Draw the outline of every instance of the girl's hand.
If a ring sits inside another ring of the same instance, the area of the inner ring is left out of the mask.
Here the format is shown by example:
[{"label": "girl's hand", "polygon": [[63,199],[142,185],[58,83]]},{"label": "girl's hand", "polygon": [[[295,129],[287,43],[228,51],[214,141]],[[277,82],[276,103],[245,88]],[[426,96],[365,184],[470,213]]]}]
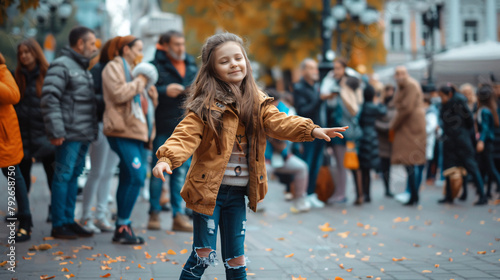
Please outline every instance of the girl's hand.
[{"label": "girl's hand", "polygon": [[344,138],[342,134],[338,132],[344,132],[347,128],[348,130],[348,126],[344,126],[346,127],[325,128],[317,128],[313,129],[312,134],[313,138],[323,139],[328,142],[330,142],[332,137],[333,138],[335,137]]},{"label": "girl's hand", "polygon": [[165,178],[164,177],[163,172],[165,172],[168,174],[172,174],[172,172],[170,166],[165,162],[158,162],[155,167],[154,167],[152,172],[155,177],[162,179],[163,182],[165,182]]},{"label": "girl's hand", "polygon": [[477,144],[477,152],[480,153],[484,151],[484,143],[483,141],[479,141]]}]

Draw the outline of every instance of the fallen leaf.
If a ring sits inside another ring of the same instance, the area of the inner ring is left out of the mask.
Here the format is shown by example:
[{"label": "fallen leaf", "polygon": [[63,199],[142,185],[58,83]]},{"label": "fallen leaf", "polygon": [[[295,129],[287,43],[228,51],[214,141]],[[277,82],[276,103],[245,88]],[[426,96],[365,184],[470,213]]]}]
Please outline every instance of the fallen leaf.
[{"label": "fallen leaf", "polygon": [[384,206],[382,204],[380,207],[379,205],[379,210],[384,210]]},{"label": "fallen leaf", "polygon": [[47,275],[41,275],[40,278],[42,280],[47,280],[52,279],[56,277],[54,274],[54,276],[50,276],[50,277]]},{"label": "fallen leaf", "polygon": [[148,265],[156,264],[158,262],[154,261],[152,262],[145,263]]},{"label": "fallen leaf", "polygon": [[355,258],[355,255],[354,254],[350,254],[348,251],[345,255],[345,257],[350,258]]},{"label": "fallen leaf", "polygon": [[61,251],[56,251],[58,252],[53,252],[52,255],[61,255],[65,254]]},{"label": "fallen leaf", "polygon": [[189,251],[186,249],[184,249],[180,251],[180,254],[185,254]]},{"label": "fallen leaf", "polygon": [[142,248],[142,246],[133,246],[133,249],[136,250],[141,250]]},{"label": "fallen leaf", "polygon": [[479,222],[481,223],[479,224],[484,225],[485,223],[485,221],[483,220]]},{"label": "fallen leaf", "polygon": [[437,257],[438,256],[442,255],[442,252],[436,252]]},{"label": "fallen leaf", "polygon": [[111,266],[110,268],[107,264],[103,266],[101,266],[101,270],[112,270]]},{"label": "fallen leaf", "polygon": [[344,269],[344,265],[342,264],[343,263],[339,264],[339,267],[342,269]]},{"label": "fallen leaf", "polygon": [[156,240],[156,237],[152,236],[149,236],[148,239],[152,240]]},{"label": "fallen leaf", "polygon": [[369,275],[370,276],[366,276],[366,278],[373,278],[373,276]]},{"label": "fallen leaf", "polygon": [[343,239],[347,238],[350,233],[350,231],[346,231],[346,232],[336,234],[342,238],[345,238]]},{"label": "fallen leaf", "polygon": [[404,258],[398,258],[400,259],[396,258],[392,258],[393,261],[396,262],[402,261],[406,258],[402,257]]},{"label": "fallen leaf", "polygon": [[152,256],[147,252],[143,252],[145,253],[145,258],[147,259],[151,259]]},{"label": "fallen leaf", "polygon": [[328,222],[326,223],[317,227],[320,229],[322,230],[320,231],[327,232],[331,232],[336,230],[332,228],[331,228],[329,223]]},{"label": "fallen leaf", "polygon": [[[256,273],[247,273],[247,275],[252,276],[256,275],[254,274]],[[304,277],[303,279],[305,279]]]},{"label": "fallen leaf", "polygon": [[69,272],[69,269],[64,267],[61,269],[61,272]]},{"label": "fallen leaf", "polygon": [[364,227],[364,224],[363,224],[359,222],[357,222],[357,226],[360,227]]},{"label": "fallen leaf", "polygon": [[284,237],[279,237],[281,238],[277,238],[277,240],[282,241],[286,240],[285,239]]},{"label": "fallen leaf", "polygon": [[428,270],[423,270],[422,273],[432,273],[432,271]]},{"label": "fallen leaf", "polygon": [[51,236],[47,237],[44,237],[43,240],[46,241],[50,240],[54,240],[55,238]]},{"label": "fallen leaf", "polygon": [[287,217],[287,213],[285,213],[281,215],[280,214],[279,219],[285,219]]},{"label": "fallen leaf", "polygon": [[33,256],[37,254],[34,252],[28,252],[26,253],[30,256]]},{"label": "fallen leaf", "polygon": [[347,272],[352,272],[353,268],[348,268],[350,269],[346,269]]},{"label": "fallen leaf", "polygon": [[124,268],[127,270],[129,270],[131,268],[128,266]]},{"label": "fallen leaf", "polygon": [[267,248],[266,247],[265,251],[269,252],[274,250],[271,248]]},{"label": "fallen leaf", "polygon": [[171,231],[167,231],[165,232],[169,235],[175,235],[175,232]]},{"label": "fallen leaf", "polygon": [[343,278],[339,277],[335,277],[335,279],[333,280],[345,280]]},{"label": "fallen leaf", "polygon": [[59,263],[59,265],[65,265],[69,263],[67,262],[63,262]]},{"label": "fallen leaf", "polygon": [[302,276],[300,274],[299,277],[294,277],[292,274],[292,280],[307,280],[307,278],[300,277]]},{"label": "fallen leaf", "polygon": [[486,251],[479,251],[476,253],[482,255],[486,254]]},{"label": "fallen leaf", "polygon": [[384,270],[386,269],[382,268],[379,270],[383,273],[386,271]]},{"label": "fallen leaf", "polygon": [[470,230],[466,232],[466,236],[467,234],[468,236],[471,234],[471,230]]},{"label": "fallen leaf", "polygon": [[325,234],[321,237],[326,238],[330,235],[326,234]]},{"label": "fallen leaf", "polygon": [[81,248],[84,249],[89,250],[93,250],[93,247],[84,245],[82,245]]},{"label": "fallen leaf", "polygon": [[100,275],[101,278],[107,278],[111,276],[111,275],[112,274],[108,273],[104,275]]},{"label": "fallen leaf", "polygon": [[441,266],[439,264],[435,264],[435,268],[439,268]]},{"label": "fallen leaf", "polygon": [[288,255],[285,255],[285,258],[289,258],[294,256],[294,253],[292,253]]},{"label": "fallen leaf", "polygon": [[63,275],[68,279],[75,277],[75,275],[74,274],[70,274],[68,275]]},{"label": "fallen leaf", "polygon": [[177,253],[171,249],[170,248],[167,252],[168,255],[177,255]]},{"label": "fallen leaf", "polygon": [[366,257],[361,258],[361,261],[369,261],[370,257],[368,256],[364,256]]},{"label": "fallen leaf", "polygon": [[52,249],[52,246],[49,244],[41,244],[39,245],[34,245],[28,249],[31,251],[36,250],[42,250],[40,251]]},{"label": "fallen leaf", "polygon": [[21,257],[25,260],[31,260],[31,257],[23,257],[25,256]]},{"label": "fallen leaf", "polygon": [[450,257],[449,260],[449,262],[453,262],[453,258]]},{"label": "fallen leaf", "polygon": [[344,211],[343,209],[341,213],[344,215],[348,214],[347,213],[347,211],[345,208]]},{"label": "fallen leaf", "polygon": [[85,258],[90,261],[95,261],[95,258],[87,258],[89,257]]},{"label": "fallen leaf", "polygon": [[145,269],[145,267],[144,267],[140,264],[138,264],[138,268]]}]

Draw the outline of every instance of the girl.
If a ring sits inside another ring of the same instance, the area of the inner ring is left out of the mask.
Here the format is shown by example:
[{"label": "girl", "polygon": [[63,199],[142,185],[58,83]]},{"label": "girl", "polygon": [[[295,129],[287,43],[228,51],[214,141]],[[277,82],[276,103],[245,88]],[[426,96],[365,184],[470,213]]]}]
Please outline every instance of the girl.
[{"label": "girl", "polygon": [[[7,68],[3,55],[0,52],[0,151],[0,167],[7,180],[6,186],[9,194],[9,206],[16,207],[18,211],[15,219],[12,214],[7,215],[7,219],[14,218],[8,222],[14,224],[16,220],[19,221],[15,237],[15,242],[22,242],[30,239],[32,221],[26,185],[18,164],[23,160],[23,150],[20,131],[17,116],[13,105],[19,102],[21,96],[17,85],[13,77]],[[10,206],[11,196],[15,196],[15,204]]]},{"label": "girl", "polygon": [[[477,92],[478,105],[477,118],[477,125],[479,134],[479,138],[477,143],[477,147],[480,169],[483,174],[483,180],[486,174],[488,176],[490,181],[495,181],[497,184],[497,191],[500,191],[500,175],[495,165],[493,157],[493,152],[494,148],[493,143],[495,137],[494,132],[494,127],[499,127],[499,117],[497,113],[496,103],[494,99],[493,91],[492,87],[488,85],[483,85]],[[486,196],[491,199],[491,183],[489,182]]]},{"label": "girl", "polygon": [[[51,145],[46,135],[40,104],[41,102],[41,92],[44,79],[49,65],[45,58],[42,50],[40,46],[35,40],[30,38],[23,41],[18,45],[17,52],[17,67],[14,74],[15,79],[21,94],[21,100],[15,107],[19,122],[23,145],[24,157],[19,165],[29,194],[31,183],[31,168],[34,161],[42,162],[46,175],[49,189],[51,189],[52,180],[54,173],[55,147]],[[50,205],[49,206],[47,222],[51,222]]]},{"label": "girl", "polygon": [[103,132],[107,137],[111,149],[118,154],[120,161],[119,166],[120,170],[118,187],[116,196],[118,216],[113,241],[122,244],[144,244],[144,239],[135,235],[131,227],[130,216],[142,186],[146,178],[146,163],[143,159],[144,150],[154,137],[154,132],[148,128],[153,125],[147,117],[148,107],[157,105],[157,94],[155,86],[151,86],[147,93],[153,101],[151,105],[144,93],[148,79],[142,75],[132,78],[132,68],[142,60],[142,53],[143,45],[141,40],[129,35],[118,39],[116,44],[118,55],[108,62],[102,73],[103,89],[103,97],[106,104],[103,119]]},{"label": "girl", "polygon": [[269,103],[273,101],[258,89],[241,38],[231,33],[215,34],[207,40],[202,49],[202,65],[186,104],[186,116],[177,127],[171,137],[157,151],[158,162],[153,170],[153,175],[164,180],[164,172],[170,174],[194,153],[191,166],[181,193],[189,208],[194,211],[194,237],[193,250],[183,269],[180,279],[200,279],[208,266],[216,264],[216,245],[217,227],[221,229],[222,256],[225,266],[227,279],[246,279],[244,249],[245,227],[246,223],[245,194],[249,199],[249,208],[256,212],[258,202],[263,199],[267,191],[267,179],[264,153],[266,145],[266,135],[277,139],[297,141],[312,141],[315,137],[330,141],[330,137],[343,137],[340,133],[347,128],[336,128],[324,129],[315,125],[311,120],[295,116],[287,116]]},{"label": "girl", "polygon": [[[484,194],[483,187],[483,182],[475,156],[474,148],[470,134],[474,127],[474,123],[473,116],[468,107],[466,98],[455,90],[454,86],[450,85],[440,87],[439,94],[442,101],[442,108],[440,112],[440,117],[442,122],[443,138],[443,169],[446,170],[455,167],[463,167],[472,175],[480,199],[474,205],[483,205],[488,202]],[[446,191],[445,198],[438,201],[440,203],[453,203],[453,198],[451,194],[451,184],[450,175],[446,179]]]}]

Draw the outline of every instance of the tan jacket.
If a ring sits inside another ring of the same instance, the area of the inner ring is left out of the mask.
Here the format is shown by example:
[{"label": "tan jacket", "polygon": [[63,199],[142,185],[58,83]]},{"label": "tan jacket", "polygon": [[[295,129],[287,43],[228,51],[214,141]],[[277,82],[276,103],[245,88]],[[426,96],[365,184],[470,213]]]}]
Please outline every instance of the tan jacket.
[{"label": "tan jacket", "polygon": [[423,104],[423,94],[420,86],[416,80],[409,77],[405,84],[398,86],[398,90],[395,94],[393,102],[396,109],[396,113],[389,127],[394,131],[394,139],[392,147],[392,153],[391,160],[392,164],[413,165],[423,165],[426,161],[426,129],[425,110]]},{"label": "tan jacket", "polygon": [[[221,101],[212,104],[212,109],[219,111],[222,119],[221,147],[217,146],[213,131],[192,111],[181,121],[170,138],[158,150],[156,154],[159,160],[168,163],[172,169],[179,167],[193,154],[193,158],[181,194],[188,207],[197,212],[208,215],[212,215],[216,204],[216,200],[221,182],[234,145],[239,119],[231,105],[223,105]],[[255,150],[250,147],[248,159],[250,174],[249,185],[247,189],[249,200],[249,208],[256,212],[258,202],[264,198],[267,192],[267,180],[265,160],[266,135],[276,139],[300,142],[315,140],[311,134],[313,129],[317,127],[310,119],[294,116],[288,116],[284,113],[280,113],[274,105],[270,104],[273,99],[268,97],[265,93],[260,93],[261,118],[265,133],[258,139],[251,139],[250,142],[256,141]],[[220,96],[216,96],[217,100],[228,100]]]},{"label": "tan jacket", "polygon": [[[130,82],[126,82],[124,66],[122,58],[118,56],[106,64],[102,72],[103,94],[105,105],[105,109],[103,119],[103,131],[106,136],[135,139],[145,142],[151,142],[155,135],[153,123],[153,132],[150,139],[148,139],[148,128],[147,123],[138,118],[132,111],[132,105],[134,96],[143,90],[145,86],[142,80],[136,79]],[[155,108],[157,105],[157,96],[150,96],[153,101]]]}]

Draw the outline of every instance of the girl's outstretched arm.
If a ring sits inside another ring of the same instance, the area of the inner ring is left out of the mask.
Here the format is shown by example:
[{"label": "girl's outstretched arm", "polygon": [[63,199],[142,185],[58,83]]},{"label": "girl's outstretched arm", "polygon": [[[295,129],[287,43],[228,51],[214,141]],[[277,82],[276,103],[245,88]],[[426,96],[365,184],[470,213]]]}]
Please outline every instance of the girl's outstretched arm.
[{"label": "girl's outstretched arm", "polygon": [[339,132],[344,132],[349,127],[347,126],[343,127],[325,128],[317,128],[313,129],[312,134],[313,138],[323,139],[328,142],[330,142],[332,137],[333,138],[335,137],[344,138],[342,134]]},{"label": "girl's outstretched arm", "polygon": [[157,150],[156,155],[158,159],[157,167],[161,163],[165,163],[169,166],[167,170],[165,165],[162,170],[168,173],[168,169],[172,170],[180,166],[193,154],[200,144],[203,136],[204,127],[204,123],[195,113],[190,112],[176,127],[173,133],[163,145]]}]

